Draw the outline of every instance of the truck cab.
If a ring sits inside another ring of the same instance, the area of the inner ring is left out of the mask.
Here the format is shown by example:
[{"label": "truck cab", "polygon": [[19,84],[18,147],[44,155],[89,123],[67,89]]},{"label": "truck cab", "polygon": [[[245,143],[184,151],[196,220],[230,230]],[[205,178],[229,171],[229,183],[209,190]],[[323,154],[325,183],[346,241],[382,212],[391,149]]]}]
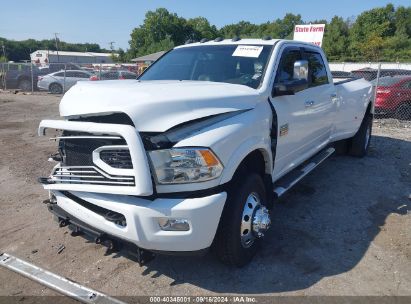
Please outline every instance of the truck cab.
[{"label": "truck cab", "polygon": [[187,44],[175,48],[164,55],[135,80],[78,83],[65,94],[60,105],[61,121],[44,120],[40,123],[39,134],[44,136],[48,130],[61,130],[54,138],[58,143],[58,151],[50,158],[57,163],[49,177],[39,178],[44,188],[49,191],[48,208],[63,226],[68,226],[76,231],[94,235],[96,239],[131,244],[139,252],[157,252],[171,254],[189,254],[202,253],[212,247],[222,261],[240,267],[251,261],[271,224],[270,209],[278,198],[335,151],[334,145],[340,152],[358,156],[365,156],[370,142],[372,121],[371,84],[363,79],[350,79],[334,84],[324,52],[318,46],[294,41],[265,39],[217,39],[213,41]]}]

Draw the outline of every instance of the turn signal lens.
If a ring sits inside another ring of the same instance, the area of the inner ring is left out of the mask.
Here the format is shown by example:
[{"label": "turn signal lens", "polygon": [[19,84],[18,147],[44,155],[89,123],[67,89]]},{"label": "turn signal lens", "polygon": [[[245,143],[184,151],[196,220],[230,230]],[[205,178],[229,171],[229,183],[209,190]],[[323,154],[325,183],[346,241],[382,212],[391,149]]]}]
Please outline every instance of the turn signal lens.
[{"label": "turn signal lens", "polygon": [[210,167],[214,166],[218,166],[219,165],[219,161],[218,160],[210,150],[199,150],[199,152],[202,156],[206,164]]}]

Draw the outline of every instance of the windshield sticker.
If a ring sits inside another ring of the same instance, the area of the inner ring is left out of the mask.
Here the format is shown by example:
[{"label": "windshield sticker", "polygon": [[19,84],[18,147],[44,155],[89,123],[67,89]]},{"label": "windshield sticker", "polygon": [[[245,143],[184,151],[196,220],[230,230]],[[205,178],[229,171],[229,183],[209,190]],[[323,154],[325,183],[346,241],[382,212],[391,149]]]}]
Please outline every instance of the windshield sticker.
[{"label": "windshield sticker", "polygon": [[263,49],[263,46],[255,46],[243,45],[239,45],[236,49],[232,55],[232,56],[241,57],[245,57],[258,58],[261,53]]}]

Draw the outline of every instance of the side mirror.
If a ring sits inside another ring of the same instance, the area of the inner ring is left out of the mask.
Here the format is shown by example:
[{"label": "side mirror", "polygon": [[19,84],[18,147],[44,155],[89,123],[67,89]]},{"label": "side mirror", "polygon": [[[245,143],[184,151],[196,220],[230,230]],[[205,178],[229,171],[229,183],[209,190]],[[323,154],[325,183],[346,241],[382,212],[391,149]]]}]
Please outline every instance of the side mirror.
[{"label": "side mirror", "polygon": [[308,81],[308,61],[306,60],[299,60],[294,63],[294,68],[293,79],[298,80],[304,79],[304,80]]},{"label": "side mirror", "polygon": [[274,85],[273,87],[272,96],[276,96],[293,95],[297,92],[304,90],[308,87],[308,60],[299,60],[294,63],[293,79],[282,82]]}]

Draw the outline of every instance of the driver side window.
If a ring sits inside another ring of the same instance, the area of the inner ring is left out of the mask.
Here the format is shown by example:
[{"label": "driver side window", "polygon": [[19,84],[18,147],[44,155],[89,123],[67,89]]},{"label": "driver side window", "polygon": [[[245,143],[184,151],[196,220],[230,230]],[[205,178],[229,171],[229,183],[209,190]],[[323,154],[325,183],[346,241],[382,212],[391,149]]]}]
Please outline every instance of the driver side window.
[{"label": "driver side window", "polygon": [[282,57],[281,58],[274,83],[278,84],[279,83],[283,83],[288,81],[293,80],[294,68],[294,63],[297,61],[302,59],[301,53],[300,50],[290,50],[290,51],[283,53]]}]

